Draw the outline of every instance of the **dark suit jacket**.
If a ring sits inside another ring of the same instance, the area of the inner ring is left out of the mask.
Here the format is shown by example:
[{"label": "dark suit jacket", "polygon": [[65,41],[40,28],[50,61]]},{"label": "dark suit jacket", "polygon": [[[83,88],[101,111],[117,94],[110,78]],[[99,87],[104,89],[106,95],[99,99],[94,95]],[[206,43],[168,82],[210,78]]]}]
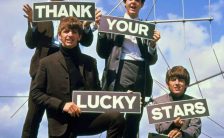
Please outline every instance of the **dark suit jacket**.
[{"label": "dark suit jacket", "polygon": [[[118,35],[106,33],[102,33],[98,36],[97,47],[97,52],[100,57],[105,59],[106,62],[103,76],[102,81],[102,86],[103,90],[108,90],[113,91],[114,89],[118,71],[119,66],[120,56],[122,51],[122,47],[124,39],[124,35]],[[145,41],[140,39],[141,38],[135,38],[137,39],[137,43],[139,47],[141,54],[144,59],[146,65],[145,66],[147,67],[145,71],[146,75],[144,91],[143,95],[146,96],[150,97],[152,92],[152,84],[153,82],[149,66],[155,64],[158,58],[157,53],[152,54],[148,52],[148,46]]]},{"label": "dark suit jacket", "polygon": [[[39,63],[40,59],[49,55],[59,50],[59,48],[55,46],[52,45],[52,39],[54,35],[53,32],[53,23],[49,21],[50,22],[40,22],[36,23],[36,28],[34,29],[32,28],[30,23],[28,21],[28,29],[26,33],[25,40],[27,47],[31,49],[36,48],[35,52],[31,60],[30,69],[30,75],[33,79],[35,77]],[[83,33],[83,36],[80,42],[83,46],[89,46],[92,44],[93,38],[93,34],[91,30],[87,33]]]},{"label": "dark suit jacket", "polygon": [[[31,90],[31,95],[34,102],[45,107],[46,107],[49,126],[49,132],[50,136],[59,136],[65,133],[68,125],[68,121],[70,117],[67,113],[63,113],[63,107],[66,102],[71,102],[72,96],[70,88],[69,74],[64,57],[60,51],[51,55],[40,60],[40,66],[38,69],[37,74],[34,81],[34,84]],[[81,59],[79,67],[80,71],[83,76],[84,80],[84,90],[100,90],[100,84],[99,82],[97,68],[95,59],[89,56],[82,54],[80,59]]]}]

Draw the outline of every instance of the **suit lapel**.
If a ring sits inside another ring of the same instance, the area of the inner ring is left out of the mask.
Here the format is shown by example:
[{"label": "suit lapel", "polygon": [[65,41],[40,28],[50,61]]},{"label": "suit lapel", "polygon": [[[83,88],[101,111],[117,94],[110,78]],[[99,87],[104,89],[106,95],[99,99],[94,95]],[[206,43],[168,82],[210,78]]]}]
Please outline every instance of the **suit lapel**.
[{"label": "suit lapel", "polygon": [[61,52],[60,50],[57,54],[57,57],[58,61],[67,72],[68,72],[68,70],[64,57]]},{"label": "suit lapel", "polygon": [[145,58],[147,50],[146,47],[144,47],[142,43],[141,38],[136,37],[138,47],[139,47],[142,57],[143,58]]},{"label": "suit lapel", "polygon": [[124,35],[116,35],[115,38],[115,44],[114,45],[121,47],[123,44],[124,39]]}]

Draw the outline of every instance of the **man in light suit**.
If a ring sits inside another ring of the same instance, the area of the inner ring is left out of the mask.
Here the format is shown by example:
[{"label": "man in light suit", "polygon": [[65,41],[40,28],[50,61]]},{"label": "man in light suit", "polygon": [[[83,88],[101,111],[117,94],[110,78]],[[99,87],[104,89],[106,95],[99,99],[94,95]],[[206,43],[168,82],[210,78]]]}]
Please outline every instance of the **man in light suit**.
[{"label": "man in light suit", "polygon": [[[186,90],[190,83],[190,76],[188,72],[184,67],[180,66],[174,66],[174,67],[168,70],[166,74],[166,83],[170,91],[170,93],[159,97],[153,100],[155,104],[161,103],[165,103],[175,101],[192,99],[193,97],[190,96],[185,94]],[[177,117],[174,121],[161,123],[155,125],[156,127],[156,131],[159,133],[168,135],[169,138],[198,138],[201,132],[201,122],[200,118],[187,119],[183,120],[179,117]]]},{"label": "man in light suit", "polygon": [[[152,41],[143,40],[134,36],[126,35],[118,35],[106,33],[99,33],[98,37],[97,48],[97,52],[100,57],[105,59],[105,66],[102,81],[102,89],[112,91],[126,91],[130,90],[136,92],[140,92],[142,97],[142,102],[144,103],[146,97],[150,97],[152,92],[152,82],[153,84],[152,78],[149,67],[157,62],[157,56],[156,43],[160,38],[160,33],[155,30]],[[139,123],[141,119],[143,111],[143,105],[141,109],[141,114],[126,114],[126,130],[124,134],[124,138],[137,138],[139,130]],[[139,20],[139,10],[143,7],[145,0],[123,0],[125,5],[126,11],[124,18],[129,19]]]},{"label": "man in light suit", "polygon": [[[23,8],[25,15],[24,15],[28,20],[28,28],[26,33],[25,40],[27,47],[31,49],[35,49],[35,52],[31,60],[30,67],[30,71],[29,71],[31,78],[31,82],[30,87],[32,87],[34,78],[35,78],[37,70],[39,66],[39,62],[42,58],[47,56],[59,50],[59,47],[55,45],[55,40],[53,40],[55,34],[54,33],[54,29],[58,29],[53,27],[53,22],[50,21],[46,22],[32,22],[32,8],[27,4],[25,4]],[[30,97],[28,100],[28,110],[24,124],[22,132],[22,138],[36,138],[38,134],[39,125],[42,119],[43,114],[45,109],[41,106],[39,106],[33,103],[33,102]],[[85,21],[85,28],[87,28],[87,31],[85,30],[83,34],[83,36],[80,42],[83,46],[90,46],[92,43],[93,39],[93,35],[91,29],[88,29],[89,27],[89,23]]]},{"label": "man in light suit", "polygon": [[79,135],[88,135],[97,134],[107,130],[107,138],[121,138],[123,133],[125,120],[124,121],[123,115],[118,112],[107,112],[102,114],[98,113],[81,113],[80,108],[76,104],[72,102],[72,90],[99,90],[100,86],[96,64],[96,60],[89,56],[82,54],[78,44],[81,39],[82,29],[82,25],[80,21],[74,17],[66,17],[61,20],[58,31],[58,35],[61,42],[62,43],[59,51],[40,60],[40,65],[38,69],[37,74],[35,78],[34,83],[31,89],[31,97],[35,103],[46,108],[48,121],[49,133],[50,137],[64,138],[73,137]]}]

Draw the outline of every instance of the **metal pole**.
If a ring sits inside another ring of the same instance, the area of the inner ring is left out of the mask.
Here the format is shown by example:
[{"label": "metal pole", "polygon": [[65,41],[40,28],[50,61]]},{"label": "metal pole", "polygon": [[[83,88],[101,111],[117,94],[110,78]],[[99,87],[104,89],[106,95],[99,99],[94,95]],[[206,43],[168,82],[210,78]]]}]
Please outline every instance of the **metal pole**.
[{"label": "metal pole", "polygon": [[195,83],[190,84],[189,87],[202,82],[210,79],[220,75],[223,74],[224,74],[224,72],[222,70],[221,72],[211,76],[203,79],[195,82]]},{"label": "metal pole", "polygon": [[182,22],[197,21],[211,21],[215,18],[211,17],[207,17],[209,18],[201,18],[187,19],[183,19],[169,20],[161,20],[147,21],[145,22],[151,23],[155,23],[155,24],[159,23],[163,23],[178,22]]}]

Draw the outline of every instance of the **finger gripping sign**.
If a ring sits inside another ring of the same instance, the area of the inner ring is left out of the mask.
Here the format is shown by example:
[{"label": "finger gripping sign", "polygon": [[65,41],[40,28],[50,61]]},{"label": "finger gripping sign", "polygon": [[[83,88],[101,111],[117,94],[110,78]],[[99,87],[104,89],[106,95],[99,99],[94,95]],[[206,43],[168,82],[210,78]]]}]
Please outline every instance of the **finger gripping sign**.
[{"label": "finger gripping sign", "polygon": [[207,103],[205,99],[194,99],[190,100],[185,100],[172,102],[159,104],[155,104],[153,105],[147,106],[147,110],[149,122],[151,124],[164,122],[171,121],[175,120],[178,116],[179,117],[182,119],[196,118],[197,117],[209,116],[209,113]]},{"label": "finger gripping sign", "polygon": [[155,28],[155,25],[150,23],[144,22],[143,21],[127,19],[123,18],[108,16],[102,16],[101,19],[100,24],[98,30],[100,32],[112,33],[126,35],[130,35],[142,38],[148,39],[152,39],[153,37],[154,32]]},{"label": "finger gripping sign", "polygon": [[34,3],[33,6],[33,21],[44,21],[59,20],[63,17],[66,17],[73,16],[81,20],[94,21],[95,21],[95,3],[89,2],[43,2],[39,3]]},{"label": "finger gripping sign", "polygon": [[139,92],[128,93],[124,92],[103,91],[73,91],[72,101],[80,107],[82,112],[96,112],[100,113],[110,111],[116,111],[126,113],[139,113],[141,112],[140,103],[140,98],[141,96]]}]

